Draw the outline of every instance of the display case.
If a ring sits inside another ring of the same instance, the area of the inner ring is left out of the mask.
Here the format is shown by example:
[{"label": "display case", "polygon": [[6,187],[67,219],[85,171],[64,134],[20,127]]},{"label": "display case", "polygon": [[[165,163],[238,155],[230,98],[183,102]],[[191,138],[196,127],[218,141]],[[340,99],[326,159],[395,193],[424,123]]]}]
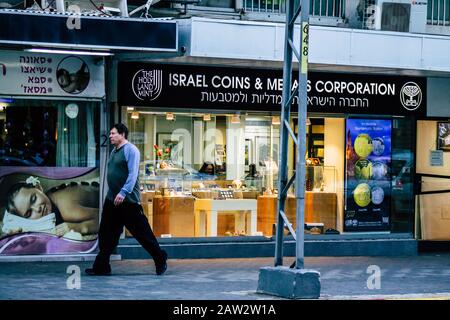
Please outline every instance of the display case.
[{"label": "display case", "polygon": [[[337,174],[335,166],[315,165],[311,164],[306,166],[305,179],[305,223],[309,226],[313,226],[311,229],[318,231],[312,232],[306,227],[305,232],[313,234],[319,234],[328,229],[336,229],[337,225]],[[274,225],[276,221],[277,196],[264,194],[259,196],[257,201],[257,230],[262,232],[266,236],[274,236]],[[285,213],[293,228],[296,229],[296,214],[297,202],[295,196],[295,183],[289,191],[285,206]],[[289,176],[292,176],[293,172],[289,172]],[[320,228],[313,228],[320,225]]]},{"label": "display case", "polygon": [[163,169],[143,164],[140,171],[141,194],[142,202],[146,215],[153,227],[155,235],[161,237],[223,236],[228,235],[256,235],[256,204],[259,191],[253,185],[246,187],[246,180],[220,180],[214,175],[205,174],[170,166]]},{"label": "display case", "polygon": [[185,169],[167,168],[165,169],[157,169],[148,174],[141,172],[140,182],[141,184],[141,199],[144,212],[151,223],[154,232],[157,237],[189,237],[194,236],[194,197],[191,195],[192,191],[192,182],[189,178]]},{"label": "display case", "polygon": [[188,177],[188,170],[166,166],[163,170],[159,165],[153,161],[147,161],[140,164],[140,175],[141,203],[145,214],[156,236],[171,236],[175,237],[194,236],[194,222],[193,205],[194,199],[191,195],[191,181]]},{"label": "display case", "polygon": [[[328,229],[336,229],[337,223],[337,194],[330,192],[315,192],[305,191],[305,224],[318,224],[322,225],[320,233]],[[276,222],[277,197],[272,195],[260,195],[257,200],[257,231],[262,232],[264,236],[274,236],[274,225]],[[296,213],[297,203],[296,199],[293,195],[289,195],[286,200],[285,211],[286,216],[291,224],[294,231],[296,227]]]},{"label": "display case", "polygon": [[191,188],[192,180],[188,170],[180,168],[170,167],[163,169],[158,168],[158,165],[151,163],[146,163],[140,171],[140,176],[141,192],[154,192],[158,195],[168,196],[169,195],[175,196],[190,195],[192,187]]},{"label": "display case", "polygon": [[158,237],[193,237],[194,235],[195,218],[194,213],[194,197],[185,195],[177,196],[166,196],[158,195],[153,198],[153,228],[154,234]]},{"label": "display case", "polygon": [[322,192],[329,192],[336,193],[336,169],[334,166],[314,165],[307,165],[305,175],[305,191]]},{"label": "display case", "polygon": [[[264,189],[248,182],[252,179],[258,181],[258,186],[263,186],[264,178],[260,176],[247,177],[243,180],[220,180],[212,175],[200,175],[185,169],[167,167],[163,169],[142,170],[140,178],[144,210],[157,236],[181,236],[185,237],[194,236],[252,235],[261,234],[268,236],[273,235],[273,225],[276,221],[276,194],[264,192]],[[329,228],[335,229],[337,213],[336,170],[334,166],[308,165],[306,171],[305,210],[305,223],[318,223],[324,226],[320,232]],[[285,213],[295,229],[296,223],[296,206],[295,189],[293,186],[286,201]]]}]

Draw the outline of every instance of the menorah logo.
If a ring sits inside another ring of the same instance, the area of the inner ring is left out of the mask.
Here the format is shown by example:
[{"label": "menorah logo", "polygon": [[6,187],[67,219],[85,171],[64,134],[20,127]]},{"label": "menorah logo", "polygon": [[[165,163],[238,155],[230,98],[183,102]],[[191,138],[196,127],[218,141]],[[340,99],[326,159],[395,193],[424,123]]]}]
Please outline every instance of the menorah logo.
[{"label": "menorah logo", "polygon": [[138,99],[143,100],[154,100],[160,95],[162,88],[162,70],[146,70],[142,69],[135,73],[132,82],[132,88],[135,95]]},{"label": "menorah logo", "polygon": [[412,82],[407,82],[402,88],[400,92],[400,99],[402,104],[404,108],[410,111],[416,110],[420,105],[422,100],[422,92],[420,88],[416,83]]}]

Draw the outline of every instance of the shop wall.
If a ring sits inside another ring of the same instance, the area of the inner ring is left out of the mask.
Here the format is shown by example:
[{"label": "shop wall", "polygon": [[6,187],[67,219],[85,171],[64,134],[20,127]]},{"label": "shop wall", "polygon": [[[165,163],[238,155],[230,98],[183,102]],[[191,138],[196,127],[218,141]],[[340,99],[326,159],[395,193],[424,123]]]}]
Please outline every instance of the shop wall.
[{"label": "shop wall", "polygon": [[[128,115],[127,122],[127,126],[129,130],[128,140],[136,146],[139,150],[141,154],[141,161],[148,157],[145,151],[145,147],[147,143],[146,130],[145,132],[146,120],[141,114],[139,119],[132,119]],[[124,119],[126,118],[121,118]]]},{"label": "shop wall", "polygon": [[[449,193],[426,194],[418,196],[418,215],[420,218],[420,238],[424,240],[450,240],[450,212]],[[443,166],[431,166],[430,161],[430,150],[436,150],[437,126],[437,121],[417,121],[417,173],[432,174],[444,176],[450,176],[450,152],[443,152]],[[430,177],[422,177],[421,191],[429,191],[450,190],[450,179]]]},{"label": "shop wall", "polygon": [[180,140],[179,136],[183,136],[183,159],[185,164],[190,165],[192,164],[192,149],[191,149],[193,141],[192,142],[193,132],[193,125],[192,118],[189,116],[184,117],[176,114],[176,121],[167,121],[164,116],[160,116],[156,117],[156,134],[161,133],[170,133],[175,140]]},{"label": "shop wall", "polygon": [[[310,41],[309,62],[319,64],[343,65],[392,68],[393,66],[406,69],[421,70],[450,71],[450,55],[444,53],[449,52],[450,42],[445,36],[377,31],[371,30],[359,30],[320,26],[311,26],[309,35]],[[238,59],[246,59],[250,58],[261,61],[282,61],[284,37],[284,23],[270,23],[255,21],[224,20],[196,17],[192,18],[191,48],[190,57],[204,57]],[[295,25],[294,39],[298,39],[299,33],[299,25]]]},{"label": "shop wall", "polygon": [[205,134],[205,142],[203,160],[201,164],[205,161],[214,163],[215,159],[216,137],[217,136],[221,134],[216,130],[216,118],[214,118],[210,121],[204,123],[206,131]]},{"label": "shop wall", "polygon": [[[344,144],[345,140],[345,119],[333,118],[325,118],[324,145],[324,166],[333,166],[335,169],[337,200],[337,223],[336,225],[338,230],[342,231],[343,227],[342,223],[343,219],[344,197],[344,164],[345,148]],[[326,190],[331,190],[333,178],[331,170],[325,170],[325,176]]]},{"label": "shop wall", "polygon": [[226,179],[229,180],[241,179],[245,174],[245,123],[242,119],[240,123],[231,123],[231,117],[227,117],[227,122],[226,137],[227,143],[226,147],[227,163],[227,168]]},{"label": "shop wall", "polygon": [[431,117],[450,117],[450,78],[427,78],[427,86],[428,90],[427,95],[427,115]]},{"label": "shop wall", "polygon": [[226,118],[222,117],[218,117],[217,119],[216,117],[216,128],[221,134],[216,135],[216,144],[225,145],[226,145],[226,139],[225,141],[226,135]]},{"label": "shop wall", "polygon": [[[216,116],[216,130],[215,143],[216,155],[219,161],[221,162],[225,162],[226,165],[227,159],[226,150],[225,148],[227,143],[226,140],[226,117],[222,116],[218,116],[217,118]],[[224,150],[223,151],[219,156],[219,149],[220,149]]]},{"label": "shop wall", "polygon": [[155,123],[156,117],[152,115],[145,115],[145,126],[146,142],[144,148],[144,154],[145,160],[149,160],[154,158],[153,157],[154,150],[153,146],[155,142],[155,134],[153,128],[155,128]]},{"label": "shop wall", "polygon": [[416,147],[417,153],[416,157],[417,157],[416,171],[419,173],[429,174],[442,175],[450,176],[450,152],[443,152],[444,161],[443,166],[430,166],[430,151],[436,150],[437,136],[437,121],[417,121],[417,142]]},{"label": "shop wall", "polygon": [[204,145],[205,139],[204,124],[202,120],[198,119],[192,119],[193,127],[191,132],[192,132],[193,154],[193,162],[194,166],[199,165],[203,163],[204,155]]}]

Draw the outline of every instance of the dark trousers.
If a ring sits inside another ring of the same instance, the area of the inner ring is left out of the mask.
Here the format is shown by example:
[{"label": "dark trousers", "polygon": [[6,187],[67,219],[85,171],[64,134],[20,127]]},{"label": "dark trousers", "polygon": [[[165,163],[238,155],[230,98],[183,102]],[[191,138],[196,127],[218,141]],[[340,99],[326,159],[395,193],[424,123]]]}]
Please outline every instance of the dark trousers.
[{"label": "dark trousers", "polygon": [[138,204],[124,202],[116,207],[112,201],[106,199],[104,203],[98,236],[99,244],[99,252],[95,260],[93,268],[97,271],[111,271],[109,260],[112,253],[117,246],[125,225],[128,230],[152,257],[157,264],[162,260],[162,251],[156,238],[143,212],[142,206]]}]

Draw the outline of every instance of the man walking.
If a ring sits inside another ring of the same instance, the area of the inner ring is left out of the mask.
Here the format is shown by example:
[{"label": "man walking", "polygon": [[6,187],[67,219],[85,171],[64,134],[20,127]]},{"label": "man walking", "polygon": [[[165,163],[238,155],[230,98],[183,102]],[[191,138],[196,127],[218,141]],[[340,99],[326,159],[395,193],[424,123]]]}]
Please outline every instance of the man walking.
[{"label": "man walking", "polygon": [[98,236],[99,240],[99,251],[92,268],[86,269],[88,275],[111,275],[110,257],[117,245],[124,226],[125,226],[143,247],[154,259],[157,275],[161,275],[167,270],[167,252],[161,249],[144,214],[140,201],[139,173],[140,153],[136,146],[127,141],[128,133],[127,127],[123,124],[119,123],[114,125],[110,131],[110,141],[114,148],[110,155],[107,168],[107,181],[109,189],[104,203],[99,232]]}]

